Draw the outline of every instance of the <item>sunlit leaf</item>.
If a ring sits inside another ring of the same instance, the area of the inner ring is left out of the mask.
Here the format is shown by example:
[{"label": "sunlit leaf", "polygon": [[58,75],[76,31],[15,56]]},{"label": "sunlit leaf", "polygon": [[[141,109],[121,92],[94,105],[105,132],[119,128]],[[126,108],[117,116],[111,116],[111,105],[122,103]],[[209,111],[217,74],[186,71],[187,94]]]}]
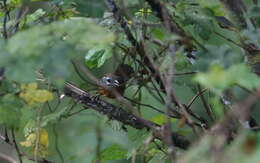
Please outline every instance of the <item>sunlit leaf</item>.
[{"label": "sunlit leaf", "polygon": [[230,78],[229,74],[225,72],[225,71],[221,66],[217,65],[213,65],[210,69],[208,73],[201,73],[197,74],[195,80],[206,87],[209,88],[213,89],[215,92],[220,94],[221,92],[222,91],[233,84],[235,84],[235,80],[232,78]]},{"label": "sunlit leaf", "polygon": [[123,148],[119,145],[118,144],[114,144],[109,147],[101,151],[101,159],[102,161],[115,160],[119,160],[124,159],[126,158],[127,150]]},{"label": "sunlit leaf", "polygon": [[150,119],[151,121],[160,125],[164,124],[167,120],[167,119],[165,115],[158,115]]},{"label": "sunlit leaf", "polygon": [[53,99],[53,94],[47,90],[39,89],[37,89],[37,83],[31,83],[26,85],[24,84],[21,86],[22,92],[18,95],[23,99],[30,105],[36,103],[44,103]]},{"label": "sunlit leaf", "polygon": [[37,134],[33,133],[31,134],[27,137],[25,141],[20,142],[21,145],[25,147],[29,147],[33,146],[34,142],[35,144],[36,139],[36,135]]},{"label": "sunlit leaf", "polygon": [[[43,157],[47,155],[48,154],[47,150],[49,145],[49,137],[48,133],[45,129],[41,128],[40,127],[38,134],[37,131],[36,131],[32,133],[27,136],[26,137],[25,141],[21,141],[20,144],[22,146],[27,147],[31,147],[32,149],[33,154],[37,153],[36,154]],[[37,148],[36,149],[36,144],[39,147]]]}]

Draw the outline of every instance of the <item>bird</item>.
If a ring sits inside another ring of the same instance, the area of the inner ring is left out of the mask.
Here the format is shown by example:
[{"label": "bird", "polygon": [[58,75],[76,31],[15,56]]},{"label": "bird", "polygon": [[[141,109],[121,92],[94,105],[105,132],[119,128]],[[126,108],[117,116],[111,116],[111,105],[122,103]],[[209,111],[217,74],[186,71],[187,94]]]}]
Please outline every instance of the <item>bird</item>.
[{"label": "bird", "polygon": [[116,98],[119,94],[121,97],[124,93],[126,86],[127,81],[133,76],[134,72],[133,68],[130,66],[126,64],[121,64],[117,66],[116,70],[112,73],[105,74],[105,75],[101,77],[98,84],[99,86],[98,93],[103,96],[110,98]]}]

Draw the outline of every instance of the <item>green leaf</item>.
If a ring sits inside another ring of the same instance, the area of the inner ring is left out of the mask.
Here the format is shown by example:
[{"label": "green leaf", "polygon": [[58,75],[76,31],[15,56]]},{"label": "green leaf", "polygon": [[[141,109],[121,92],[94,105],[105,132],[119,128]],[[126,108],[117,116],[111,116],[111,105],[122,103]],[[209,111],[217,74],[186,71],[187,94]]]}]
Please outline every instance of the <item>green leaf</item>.
[{"label": "green leaf", "polygon": [[106,49],[102,48],[103,49],[99,48],[94,48],[88,51],[88,52],[85,57],[85,61],[86,65],[90,68],[99,67],[103,65],[107,59],[111,57],[111,54],[108,46]]},{"label": "green leaf", "polygon": [[220,66],[216,64],[210,68],[210,69],[208,73],[200,73],[196,75],[195,80],[201,84],[208,88],[210,88],[218,94],[219,94],[225,89],[231,85],[235,83],[235,81],[231,78],[230,77],[228,73],[226,73],[224,69]]},{"label": "green leaf", "polygon": [[69,108],[70,107],[64,107],[59,111],[55,112],[42,117],[41,126],[42,127],[44,127],[49,123],[56,120],[62,116],[64,112],[65,113]]},{"label": "green leaf", "polygon": [[127,128],[128,132],[128,136],[131,141],[133,141],[133,145],[134,143],[135,147],[138,147],[143,144],[144,140],[149,136],[150,136],[151,133],[145,130],[146,129],[140,130],[139,130],[132,128]]},{"label": "green leaf", "polygon": [[5,93],[9,92],[18,93],[20,90],[20,86],[17,85],[10,81],[6,79],[4,80],[2,80],[0,86],[0,91],[1,93]]},{"label": "green leaf", "polygon": [[190,24],[190,23],[194,25],[194,34],[200,36],[202,39],[207,40],[209,39],[212,32],[214,28],[214,27],[211,21],[211,18],[206,15],[205,15],[202,13],[198,13],[194,11],[195,12],[187,14],[188,23]]},{"label": "green leaf", "polygon": [[207,40],[209,39],[212,32],[211,27],[213,26],[209,23],[205,22],[199,24],[195,24],[194,29],[196,34],[198,34],[203,40]]},{"label": "green leaf", "polygon": [[[67,19],[63,21],[56,22],[46,25],[39,25],[18,33],[9,39],[8,44],[1,46],[5,49],[0,55],[0,65],[8,67],[6,73],[7,77],[13,80],[24,82],[33,81],[35,78],[35,71],[42,68],[48,77],[49,76],[56,80],[67,78],[71,75],[72,72],[70,59],[84,57],[85,53],[90,49],[94,47],[108,47],[114,40],[114,35],[110,32],[88,19],[82,18],[74,18],[72,19]],[[101,66],[109,55],[108,52],[98,61],[98,66]]]},{"label": "green leaf", "polygon": [[213,12],[215,16],[223,16],[227,13],[226,12],[224,5],[221,2],[213,0],[198,0],[198,1],[203,8],[205,8],[209,9]]},{"label": "green leaf", "polygon": [[37,103],[44,103],[53,99],[53,93],[45,89],[40,89],[36,88],[38,87],[37,83],[30,83],[28,84],[22,84],[21,88],[22,90],[19,95],[19,97],[20,97],[24,100],[30,105]]},{"label": "green leaf", "polygon": [[197,59],[194,65],[195,68],[200,71],[205,71],[209,69],[213,64],[217,64],[223,67],[224,68],[228,68],[235,64],[238,64],[242,62],[244,57],[242,53],[239,52],[241,51],[237,51],[227,44],[222,41],[221,45],[211,45],[207,44],[206,43],[205,48],[209,49],[207,51],[199,50],[196,54]]},{"label": "green leaf", "polygon": [[187,70],[185,71],[189,70],[190,66],[191,68],[191,65],[188,60],[187,58],[183,53],[183,51],[180,51],[176,52],[176,60],[175,67],[177,71],[183,71]]},{"label": "green leaf", "polygon": [[151,121],[160,125],[164,124],[167,120],[167,119],[165,115],[156,115],[156,116],[150,119],[150,121]]},{"label": "green leaf", "polygon": [[21,5],[21,3],[25,0],[10,0],[6,2],[8,3],[7,4],[13,7],[17,7],[17,6]]},{"label": "green leaf", "polygon": [[20,128],[24,129],[25,127],[28,123],[30,121],[36,118],[36,113],[37,109],[34,109],[35,106],[24,105],[24,106],[25,107],[21,108],[20,121]]},{"label": "green leaf", "polygon": [[11,128],[15,127],[19,127],[20,116],[21,112],[21,108],[23,107],[23,103],[19,98],[12,94],[8,94],[0,98],[0,124],[6,125],[6,126]]},{"label": "green leaf", "polygon": [[[45,127],[49,123],[56,120],[62,116],[62,114],[66,112],[68,108],[69,107],[64,107],[59,111],[43,116],[41,122],[41,123],[39,127]],[[36,121],[31,119],[29,121],[28,118],[31,117],[32,119],[32,111],[30,113],[28,110],[33,110],[34,109],[22,108],[27,110],[26,113],[24,110],[23,112],[27,114],[30,114],[29,117],[25,117],[29,115],[23,115],[23,117],[21,117],[25,120],[28,120],[24,128],[24,135],[27,136],[35,131],[36,127]]]},{"label": "green leaf", "polygon": [[156,28],[152,30],[152,33],[154,37],[160,40],[162,40],[166,37],[165,36],[163,29],[159,29],[157,28],[156,30]]},{"label": "green leaf", "polygon": [[32,14],[26,16],[26,23],[30,23],[35,21],[41,17],[46,13],[46,12],[42,9],[41,8],[37,10]]},{"label": "green leaf", "polygon": [[256,74],[252,73],[246,65],[242,64],[238,64],[233,66],[226,70],[222,67],[216,64],[212,66],[211,67],[208,73],[200,73],[196,75],[195,80],[206,87],[211,88],[215,93],[219,94],[227,88],[232,85],[237,84],[250,90],[252,90],[260,86],[260,79]]},{"label": "green leaf", "polygon": [[235,65],[231,67],[228,71],[229,75],[234,78],[234,79],[236,83],[237,84],[250,90],[252,90],[260,86],[260,78],[249,69],[248,66],[247,66],[243,64],[238,64],[240,65]]},{"label": "green leaf", "polygon": [[139,130],[132,128],[128,127],[127,129],[128,133],[128,137],[131,142],[132,140],[132,148],[128,149],[127,158],[128,159],[132,156],[133,152],[133,151],[140,150],[141,147],[142,149],[142,146],[147,138],[150,136],[151,136],[151,132],[146,131],[145,129],[141,130]]},{"label": "green leaf", "polygon": [[249,13],[249,16],[252,17],[257,17],[255,18],[259,17],[258,18],[260,17],[259,12],[260,14],[260,7],[259,6],[256,6],[252,7]]},{"label": "green leaf", "polygon": [[119,160],[124,159],[126,158],[127,150],[123,148],[119,145],[118,144],[114,144],[109,147],[101,151],[101,161],[115,160]]},{"label": "green leaf", "polygon": [[152,159],[148,162],[151,163],[155,163],[162,162],[166,160],[165,153],[162,152],[162,151],[154,149],[155,151],[156,152],[152,155]]},{"label": "green leaf", "polygon": [[209,101],[212,107],[212,110],[216,118],[219,119],[223,116],[225,112],[224,113],[224,108],[223,104],[222,104],[220,99],[218,98],[220,97],[213,96],[215,97],[211,97]]}]

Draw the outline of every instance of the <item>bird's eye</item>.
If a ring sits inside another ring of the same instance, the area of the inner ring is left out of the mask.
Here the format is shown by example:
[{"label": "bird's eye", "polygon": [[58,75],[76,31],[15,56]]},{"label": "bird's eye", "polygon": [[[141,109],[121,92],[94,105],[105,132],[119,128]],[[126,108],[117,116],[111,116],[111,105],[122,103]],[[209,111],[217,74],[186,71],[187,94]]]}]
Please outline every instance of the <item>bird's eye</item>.
[{"label": "bird's eye", "polygon": [[110,77],[109,79],[108,77],[107,82],[111,83],[111,81],[112,81]]}]

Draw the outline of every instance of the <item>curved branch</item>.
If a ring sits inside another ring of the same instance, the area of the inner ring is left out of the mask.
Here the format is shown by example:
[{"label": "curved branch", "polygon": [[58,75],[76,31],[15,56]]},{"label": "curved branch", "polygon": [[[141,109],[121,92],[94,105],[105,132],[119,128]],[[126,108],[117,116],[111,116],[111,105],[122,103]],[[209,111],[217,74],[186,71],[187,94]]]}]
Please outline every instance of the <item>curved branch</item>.
[{"label": "curved branch", "polygon": [[[128,125],[134,128],[139,129],[145,129],[152,130],[155,137],[163,141],[164,141],[163,128],[163,127],[153,122],[144,119],[126,111],[123,109],[94,96],[80,89],[74,85],[70,83],[65,83],[65,87],[64,91],[65,95],[66,95],[72,98],[78,102],[84,105],[84,107],[93,109],[100,113],[104,115],[106,115],[110,118],[121,122],[125,125]],[[174,145],[183,149],[187,149],[189,147],[190,143],[188,139],[182,135],[172,132],[171,134]]]}]

